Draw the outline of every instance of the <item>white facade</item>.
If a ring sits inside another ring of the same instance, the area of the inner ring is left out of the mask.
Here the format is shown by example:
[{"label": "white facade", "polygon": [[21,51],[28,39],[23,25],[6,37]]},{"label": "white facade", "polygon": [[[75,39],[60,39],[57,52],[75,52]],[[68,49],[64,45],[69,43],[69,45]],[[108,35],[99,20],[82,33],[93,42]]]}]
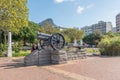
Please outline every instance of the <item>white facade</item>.
[{"label": "white facade", "polygon": [[80,29],[83,30],[86,34],[87,35],[88,35],[92,33],[93,33],[98,30],[99,31],[100,31],[104,34],[110,31],[112,31],[112,23],[110,22],[99,21],[97,24],[94,24],[90,26],[86,26]]},{"label": "white facade", "polygon": [[91,27],[90,26],[86,26],[80,29],[83,30],[86,34],[87,35],[91,34],[93,32]]}]

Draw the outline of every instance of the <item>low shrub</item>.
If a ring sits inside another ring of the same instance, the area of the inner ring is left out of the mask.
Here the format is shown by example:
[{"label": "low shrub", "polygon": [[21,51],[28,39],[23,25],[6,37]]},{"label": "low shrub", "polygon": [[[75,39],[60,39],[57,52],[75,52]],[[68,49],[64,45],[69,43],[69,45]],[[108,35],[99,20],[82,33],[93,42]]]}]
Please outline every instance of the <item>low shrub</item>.
[{"label": "low shrub", "polygon": [[22,46],[20,42],[15,42],[12,46],[13,51],[15,51],[15,53],[19,53],[22,49],[23,46]]},{"label": "low shrub", "polygon": [[101,41],[98,46],[100,49],[101,55],[105,55],[114,56],[120,56],[120,37],[118,36],[114,37],[111,37],[113,38],[107,37],[105,38],[101,40]]},{"label": "low shrub", "polygon": [[0,57],[5,57],[7,53],[7,45],[5,44],[0,43]]}]

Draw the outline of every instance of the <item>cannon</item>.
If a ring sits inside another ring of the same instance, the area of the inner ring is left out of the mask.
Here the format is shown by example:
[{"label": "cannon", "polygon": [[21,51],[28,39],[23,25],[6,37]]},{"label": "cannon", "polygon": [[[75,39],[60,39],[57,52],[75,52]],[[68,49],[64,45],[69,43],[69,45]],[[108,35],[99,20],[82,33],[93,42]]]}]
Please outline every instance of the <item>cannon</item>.
[{"label": "cannon", "polygon": [[42,49],[47,48],[45,47],[50,45],[54,50],[60,50],[64,47],[65,43],[65,40],[62,34],[58,33],[52,34],[52,35],[38,32],[37,36],[40,41],[40,44],[41,48],[44,48]]}]

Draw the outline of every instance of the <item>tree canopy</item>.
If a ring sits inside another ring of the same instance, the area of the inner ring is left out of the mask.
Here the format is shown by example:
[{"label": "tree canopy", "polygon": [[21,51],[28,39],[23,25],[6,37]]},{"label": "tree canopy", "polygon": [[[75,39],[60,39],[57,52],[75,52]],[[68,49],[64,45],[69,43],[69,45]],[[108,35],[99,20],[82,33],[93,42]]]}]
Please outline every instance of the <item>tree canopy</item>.
[{"label": "tree canopy", "polygon": [[[75,28],[69,28],[62,31],[62,32],[66,37],[64,38],[68,41],[66,42],[73,42],[75,38],[77,41],[81,41],[79,40],[82,39],[84,34],[84,32]],[[71,39],[68,39],[69,38]]]},{"label": "tree canopy", "polygon": [[84,37],[83,40],[84,42],[90,45],[97,45],[100,41],[102,39],[103,35],[100,31],[95,31],[95,32]]},{"label": "tree canopy", "polygon": [[42,27],[41,25],[41,29],[40,32],[47,33],[47,34],[51,34],[58,33],[60,31],[58,29],[53,26],[53,25],[48,23],[47,21]]},{"label": "tree canopy", "polygon": [[17,33],[18,33],[18,32],[21,27],[29,25],[28,24],[28,9],[26,4],[27,2],[27,0],[0,0],[0,29],[4,30],[5,31],[11,31]]},{"label": "tree canopy", "polygon": [[26,44],[26,42],[32,43],[35,42],[36,38],[37,40],[37,33],[40,29],[40,26],[38,24],[31,21],[28,22],[28,27],[22,27],[19,32],[18,34],[13,35],[13,40],[18,41],[23,41],[24,43],[25,46]]}]

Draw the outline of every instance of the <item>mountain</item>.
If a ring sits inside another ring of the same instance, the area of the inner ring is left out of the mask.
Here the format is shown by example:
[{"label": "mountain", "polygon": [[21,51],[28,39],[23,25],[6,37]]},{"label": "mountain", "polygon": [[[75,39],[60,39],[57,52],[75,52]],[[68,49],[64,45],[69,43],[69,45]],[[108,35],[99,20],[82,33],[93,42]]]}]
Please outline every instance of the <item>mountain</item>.
[{"label": "mountain", "polygon": [[58,27],[57,26],[51,18],[49,18],[39,23],[40,26],[44,26],[45,23],[47,23],[54,26],[54,27]]},{"label": "mountain", "polygon": [[45,24],[46,23],[47,23],[58,29],[63,30],[63,29],[67,29],[67,28],[56,25],[52,19],[50,18],[47,19],[39,23],[40,26],[44,26]]}]

